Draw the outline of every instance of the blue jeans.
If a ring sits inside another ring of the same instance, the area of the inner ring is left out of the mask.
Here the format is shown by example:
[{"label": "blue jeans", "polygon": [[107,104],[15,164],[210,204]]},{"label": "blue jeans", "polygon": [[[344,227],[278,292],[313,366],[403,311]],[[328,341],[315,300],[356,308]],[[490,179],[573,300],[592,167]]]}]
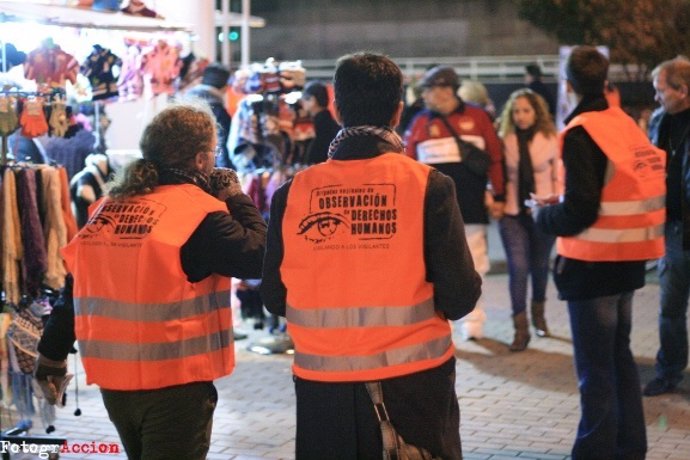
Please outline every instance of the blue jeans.
[{"label": "blue jeans", "polygon": [[509,287],[513,316],[526,310],[528,277],[531,274],[532,294],[532,302],[544,302],[549,271],[549,256],[555,240],[555,236],[545,234],[539,230],[531,216],[521,214],[517,216],[505,216],[499,222],[500,234],[506,254],[509,273]]},{"label": "blue jeans", "polygon": [[666,224],[665,235],[665,255],[660,261],[658,268],[660,287],[660,307],[659,326],[660,348],[657,354],[656,372],[658,377],[666,379],[675,384],[682,380],[682,373],[688,363],[688,342],[687,319],[688,302],[690,291],[690,250],[683,251],[682,242],[682,224],[678,222],[671,222]]},{"label": "blue jeans", "polygon": [[577,435],[572,452],[572,460],[585,459],[623,459],[627,460],[644,459],[647,448],[646,433],[638,372],[630,347],[631,317],[633,291],[616,295],[568,302],[574,350],[574,359],[579,382],[581,414]]}]

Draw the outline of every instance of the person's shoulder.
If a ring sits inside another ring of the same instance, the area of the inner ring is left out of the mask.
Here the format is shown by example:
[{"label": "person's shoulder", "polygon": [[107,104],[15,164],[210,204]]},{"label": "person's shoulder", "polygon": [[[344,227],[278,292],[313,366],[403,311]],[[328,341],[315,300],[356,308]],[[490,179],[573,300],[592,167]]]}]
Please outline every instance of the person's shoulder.
[{"label": "person's shoulder", "polygon": [[415,114],[410,121],[409,126],[410,127],[412,127],[417,124],[422,122],[426,122],[431,116],[432,112],[431,110],[427,108],[423,108],[415,113]]},{"label": "person's shoulder", "polygon": [[491,125],[491,119],[488,113],[484,108],[477,104],[472,102],[468,102],[464,101],[464,108],[460,114],[462,117],[462,115],[471,117],[476,120],[483,123],[487,122]]}]

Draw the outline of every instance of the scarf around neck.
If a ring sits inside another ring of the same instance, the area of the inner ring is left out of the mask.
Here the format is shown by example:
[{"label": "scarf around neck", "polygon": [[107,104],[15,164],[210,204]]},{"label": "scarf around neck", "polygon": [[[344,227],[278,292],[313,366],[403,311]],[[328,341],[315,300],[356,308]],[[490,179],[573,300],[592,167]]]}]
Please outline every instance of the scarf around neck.
[{"label": "scarf around neck", "polygon": [[160,173],[162,181],[169,182],[176,184],[185,183],[190,183],[198,186],[203,190],[210,194],[211,194],[211,188],[209,178],[205,175],[198,171],[187,171],[176,168],[165,168]]},{"label": "scarf around neck", "polygon": [[525,201],[531,199],[530,194],[535,192],[535,185],[533,167],[529,149],[529,145],[535,134],[535,126],[523,130],[516,128],[515,132],[517,137],[519,151],[518,174],[518,201],[519,207],[522,212],[526,212],[527,208]]},{"label": "scarf around neck", "polygon": [[393,151],[400,153],[404,151],[404,145],[400,136],[391,128],[387,126],[362,125],[342,128],[331,142],[328,151],[328,157],[331,158],[343,140],[354,137],[361,136],[374,136],[393,146]]}]

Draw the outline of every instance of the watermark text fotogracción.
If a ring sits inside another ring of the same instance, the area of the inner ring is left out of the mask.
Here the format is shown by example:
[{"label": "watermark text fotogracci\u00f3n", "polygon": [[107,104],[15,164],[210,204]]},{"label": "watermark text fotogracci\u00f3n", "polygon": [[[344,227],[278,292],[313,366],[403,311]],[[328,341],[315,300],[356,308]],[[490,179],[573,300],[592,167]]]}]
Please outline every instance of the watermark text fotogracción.
[{"label": "watermark text fotogracci\u00f3n", "polygon": [[121,453],[121,449],[118,443],[98,442],[66,442],[62,445],[52,444],[43,444],[27,443],[26,441],[14,442],[3,440],[0,443],[0,454],[28,454],[35,455],[42,459],[49,459],[51,454],[111,454],[116,455]]}]

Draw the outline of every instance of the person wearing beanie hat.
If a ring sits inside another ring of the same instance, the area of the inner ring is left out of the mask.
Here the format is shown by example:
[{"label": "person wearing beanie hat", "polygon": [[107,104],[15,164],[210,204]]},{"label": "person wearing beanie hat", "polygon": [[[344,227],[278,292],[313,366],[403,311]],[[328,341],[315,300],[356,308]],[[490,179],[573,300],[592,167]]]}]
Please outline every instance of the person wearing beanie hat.
[{"label": "person wearing beanie hat", "polygon": [[302,93],[302,106],[309,114],[313,121],[315,136],[311,142],[307,150],[306,157],[308,164],[314,164],[326,161],[329,145],[339,131],[340,127],[333,118],[328,108],[328,92],[325,85],[318,81],[314,81],[307,84]]},{"label": "person wearing beanie hat", "polygon": [[202,77],[201,83],[190,89],[186,94],[187,96],[201,99],[205,101],[209,104],[216,119],[218,128],[217,133],[219,154],[216,158],[216,166],[230,168],[234,168],[227,149],[227,141],[230,129],[231,121],[231,117],[225,107],[225,93],[230,75],[230,71],[226,67],[219,63],[211,63],[204,70]]},{"label": "person wearing beanie hat", "polygon": [[530,63],[525,68],[525,83],[529,89],[538,94],[546,101],[550,113],[553,117],[555,114],[555,104],[553,95],[549,89],[542,81],[542,71],[540,66],[536,63]]},{"label": "person wearing beanie hat", "polygon": [[[423,163],[431,165],[454,179],[457,197],[466,227],[466,235],[476,270],[482,277],[488,272],[489,266],[487,243],[488,206],[494,219],[502,217],[505,200],[505,185],[502,146],[487,112],[474,104],[465,103],[457,93],[460,85],[458,76],[454,69],[448,66],[436,66],[427,71],[421,81],[422,95],[426,108],[413,119],[405,134],[407,154]],[[491,161],[487,176],[479,176],[470,170],[462,160],[460,141],[471,143],[488,154]],[[486,317],[480,299],[473,312],[464,317],[459,324],[461,337],[466,340],[483,338],[483,324]],[[491,186],[491,193],[486,192],[488,181]]]},{"label": "person wearing beanie hat", "polygon": [[460,85],[458,75],[452,67],[446,66],[438,66],[431,69],[425,74],[421,83],[421,88],[444,87],[452,87],[456,92]]}]

